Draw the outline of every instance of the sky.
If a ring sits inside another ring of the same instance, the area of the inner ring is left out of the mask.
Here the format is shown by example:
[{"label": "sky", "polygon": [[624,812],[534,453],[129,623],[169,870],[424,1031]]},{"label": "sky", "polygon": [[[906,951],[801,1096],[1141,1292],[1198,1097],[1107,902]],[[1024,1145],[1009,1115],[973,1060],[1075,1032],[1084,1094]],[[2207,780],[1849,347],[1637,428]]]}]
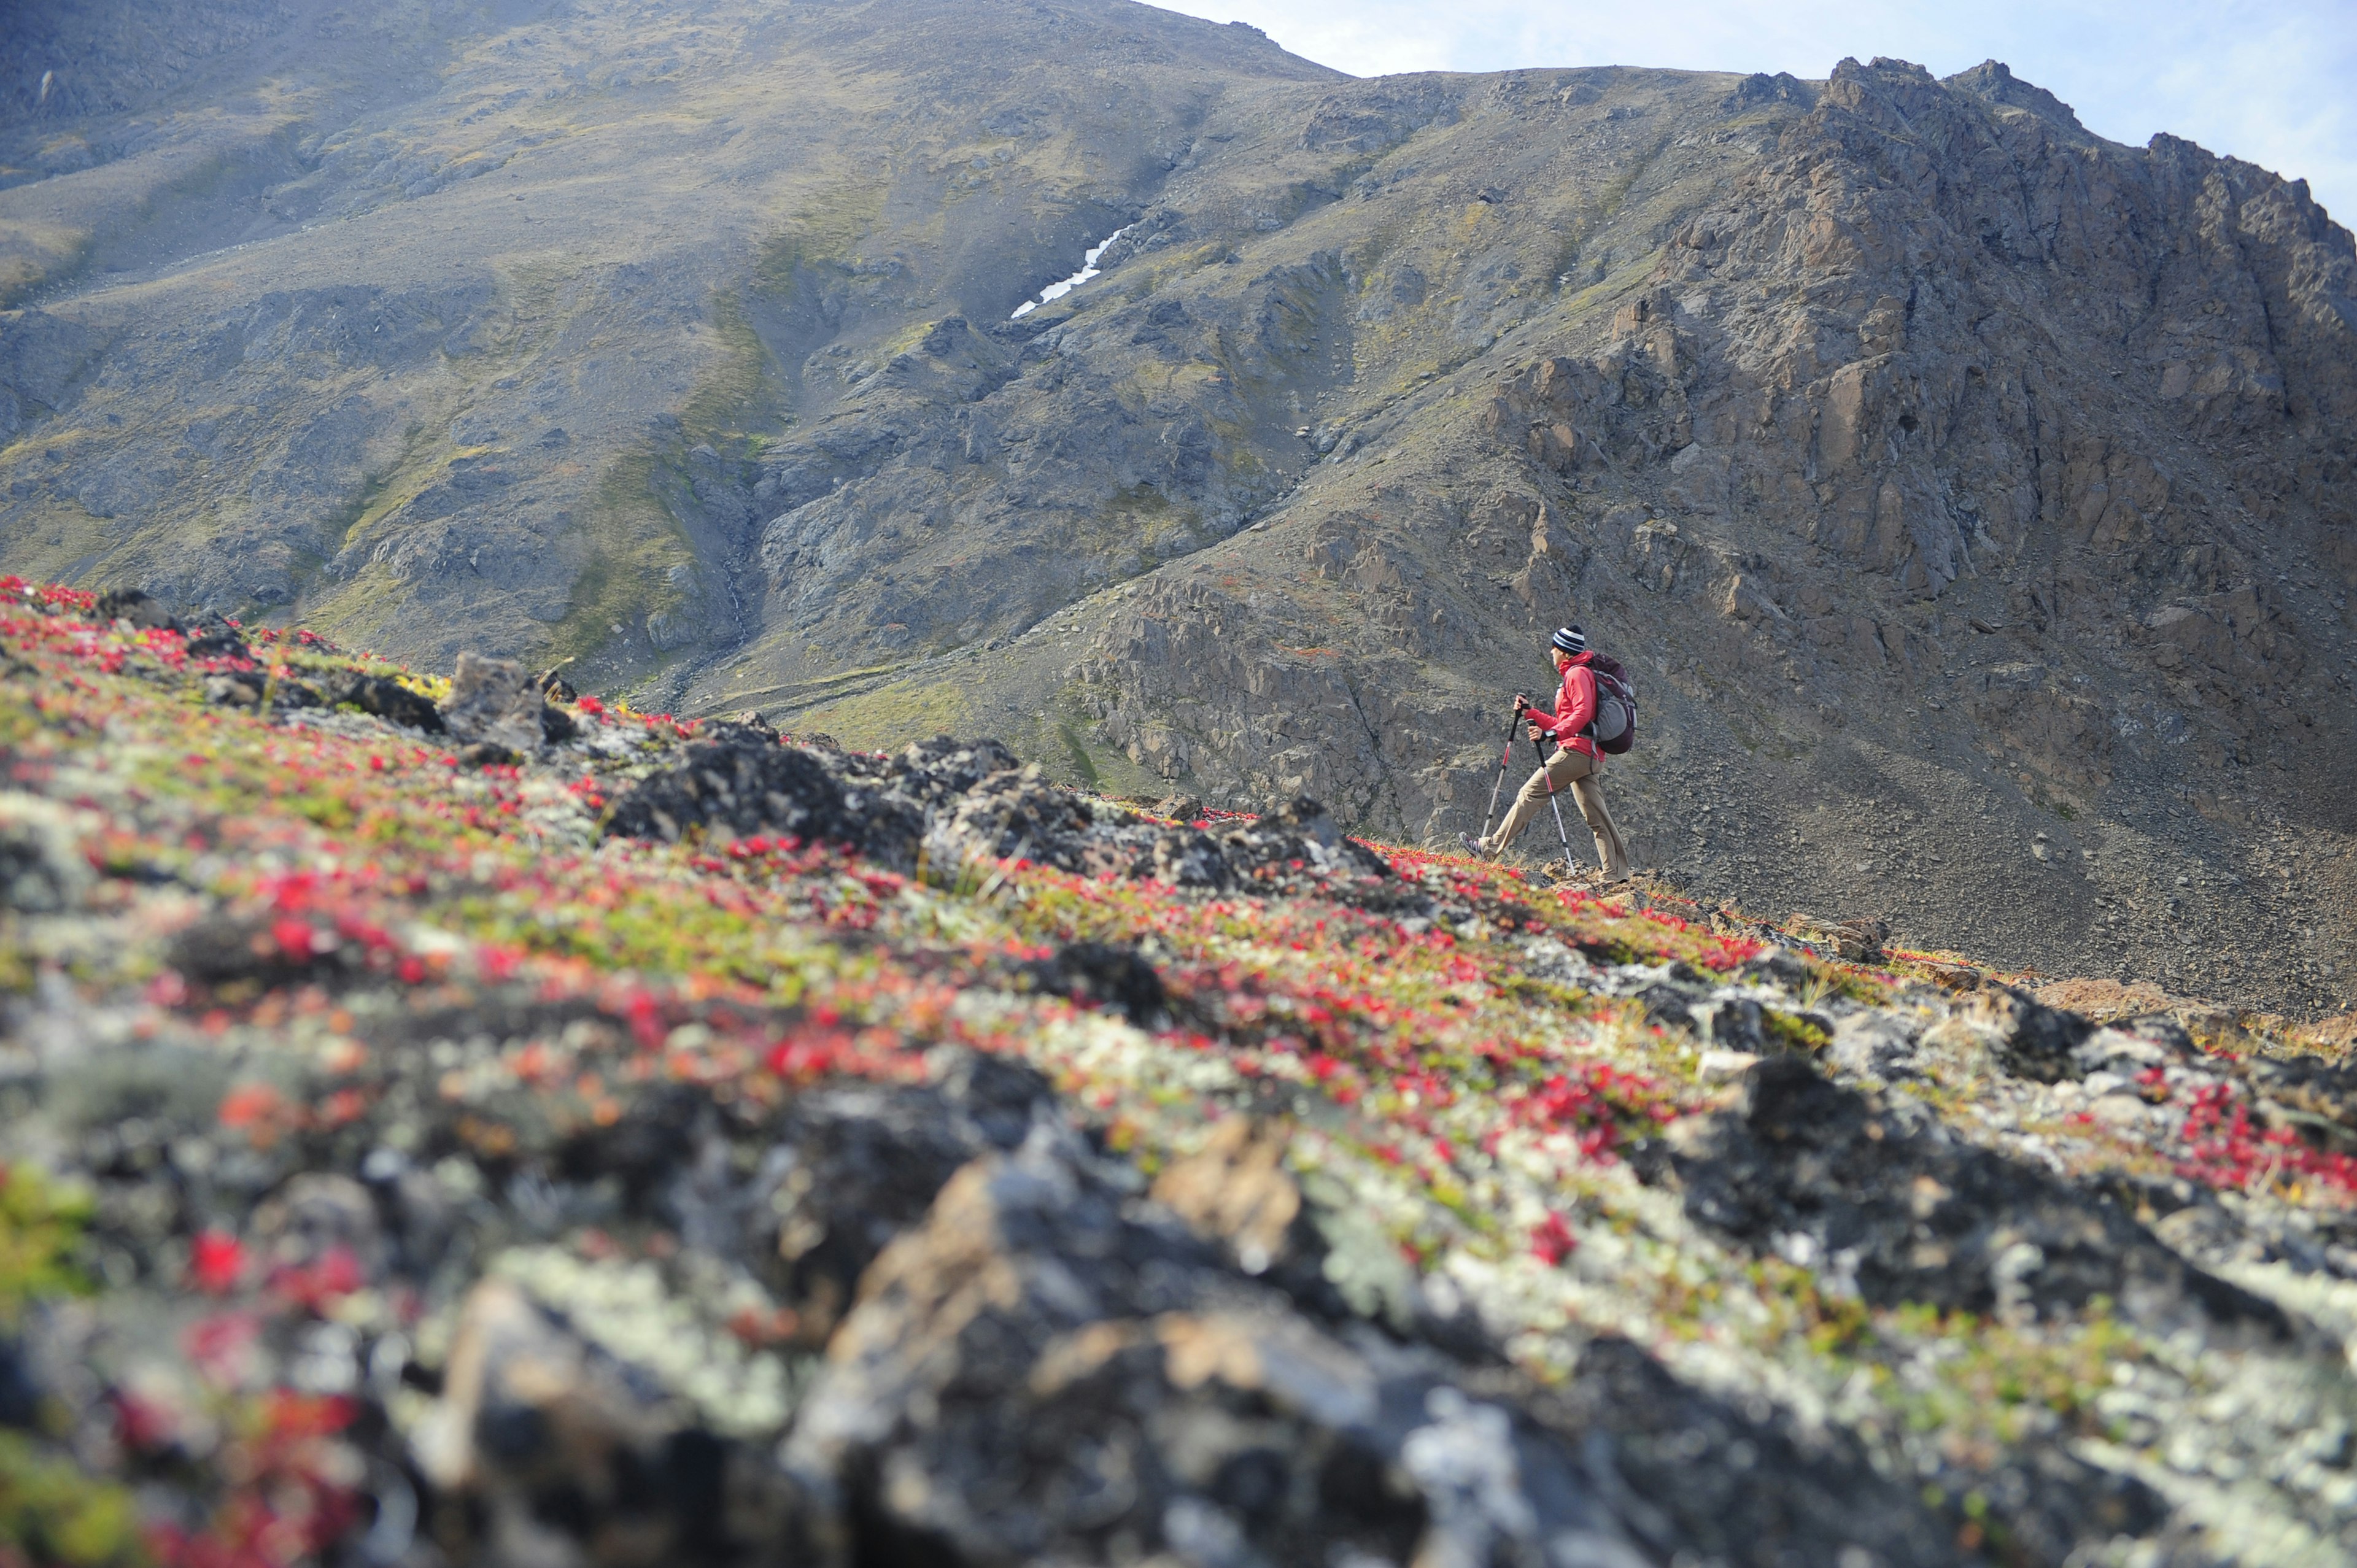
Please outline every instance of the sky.
[{"label": "sky", "polygon": [[2357,0],[1974,0],[1968,4],[1728,0],[1157,0],[1168,10],[1258,27],[1288,50],[1355,75],[1605,64],[1774,73],[1821,81],[1843,56],[1904,58],[1944,76],[1993,58],[2070,103],[2091,132],[2139,146],[2162,129],[2300,179],[2342,224],[2357,226]]}]

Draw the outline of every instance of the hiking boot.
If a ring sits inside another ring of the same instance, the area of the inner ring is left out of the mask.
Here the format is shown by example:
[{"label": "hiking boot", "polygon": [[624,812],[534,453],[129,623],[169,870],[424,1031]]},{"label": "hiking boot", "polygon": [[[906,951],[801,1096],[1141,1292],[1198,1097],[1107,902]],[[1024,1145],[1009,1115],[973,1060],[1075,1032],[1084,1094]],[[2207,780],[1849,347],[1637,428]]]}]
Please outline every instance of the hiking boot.
[{"label": "hiking boot", "polygon": [[1489,857],[1492,852],[1487,843],[1472,835],[1460,833],[1458,835],[1459,841],[1468,853],[1478,857]]}]

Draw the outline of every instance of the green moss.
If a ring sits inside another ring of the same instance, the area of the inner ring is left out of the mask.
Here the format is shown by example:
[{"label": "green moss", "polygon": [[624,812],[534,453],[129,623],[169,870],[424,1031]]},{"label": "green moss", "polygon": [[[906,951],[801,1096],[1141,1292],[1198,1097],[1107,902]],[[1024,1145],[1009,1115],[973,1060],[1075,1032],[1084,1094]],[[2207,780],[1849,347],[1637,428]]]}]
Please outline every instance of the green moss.
[{"label": "green moss", "polygon": [[552,629],[546,652],[554,659],[583,658],[598,651],[614,638],[614,627],[641,627],[651,615],[677,607],[683,597],[668,578],[670,568],[696,559],[667,496],[680,509],[696,506],[685,453],[701,443],[736,462],[750,462],[786,419],[785,391],[740,294],[722,292],[713,298],[711,328],[716,349],[680,413],[680,434],[663,446],[619,456],[602,474],[579,534],[585,563],[574,582],[566,612]]},{"label": "green moss", "polygon": [[1119,577],[1153,570],[1169,546],[1199,536],[1201,514],[1194,508],[1176,505],[1150,484],[1141,483],[1114,491],[1091,517],[1075,524],[1067,544],[1075,557],[1105,563]]},{"label": "green moss", "polygon": [[1075,772],[1088,787],[1096,788],[1100,782],[1098,771],[1089,749],[1079,735],[1076,725],[1068,720],[1059,724],[1059,732],[1068,750]]},{"label": "green moss", "polygon": [[20,255],[0,259],[0,309],[11,308],[41,286],[72,278],[86,266],[94,249],[94,239],[88,231],[30,224],[18,230],[19,243],[29,242],[38,254],[38,260]]},{"label": "green moss", "polygon": [[1596,961],[1618,965],[1643,963],[1652,961],[1654,954],[1645,947],[1617,936],[1587,935],[1577,944],[1584,954]]},{"label": "green moss", "polygon": [[585,547],[585,564],[574,582],[567,611],[552,630],[547,650],[552,659],[580,658],[600,650],[614,637],[613,628],[640,627],[649,616],[677,602],[679,596],[667,578],[668,569],[693,555],[655,488],[661,461],[652,453],[640,453],[620,457],[609,465],[587,507],[589,517],[578,532]]},{"label": "green moss", "polygon": [[720,350],[713,365],[705,371],[680,415],[684,444],[707,443],[726,456],[742,460],[757,455],[764,431],[772,431],[783,421],[783,390],[740,295],[731,291],[716,295],[712,309],[712,330]]},{"label": "green moss", "polygon": [[134,1500],[127,1489],[91,1479],[71,1458],[21,1433],[0,1431],[0,1541],[8,1550],[0,1553],[16,1561],[96,1568],[144,1562]]},{"label": "green moss", "polygon": [[[780,704],[788,727],[800,734],[827,733],[849,746],[893,748],[917,737],[958,731],[967,717],[967,686],[955,681],[920,684],[905,681],[805,707]],[[855,671],[828,680],[844,680],[866,672]]]},{"label": "green moss", "polygon": [[90,1196],[77,1188],[58,1185],[34,1167],[19,1165],[0,1171],[0,1326],[16,1323],[27,1303],[40,1297],[81,1293],[88,1287],[70,1260],[91,1208]]},{"label": "green moss", "polygon": [[1771,1008],[1765,1008],[1762,1013],[1763,1026],[1773,1041],[1785,1050],[1808,1054],[1823,1049],[1832,1039],[1825,1030],[1802,1016]]},{"label": "green moss", "polygon": [[912,322],[887,338],[875,352],[873,357],[877,363],[888,363],[902,355],[915,351],[938,325],[938,320],[925,319]]},{"label": "green moss", "polygon": [[[14,1549],[14,1560],[93,1567],[140,1561],[136,1512],[127,1490],[90,1479],[76,1462],[23,1432],[0,1432],[0,1548]],[[92,1208],[88,1193],[53,1181],[33,1166],[19,1165],[0,1171],[0,1327],[15,1327],[29,1303],[45,1297],[85,1294],[90,1286],[71,1260]],[[11,1559],[11,1552],[0,1549],[0,1560]]]},{"label": "green moss", "polygon": [[0,309],[10,308],[45,275],[36,263],[22,257],[0,258]]},{"label": "green moss", "polygon": [[818,268],[844,271],[856,257],[858,245],[881,221],[889,180],[880,177],[870,180],[840,182],[814,193],[798,209],[782,231],[760,246],[753,281],[758,292],[781,296],[792,292],[800,272]]},{"label": "green moss", "polygon": [[[6,543],[11,567],[33,577],[62,580],[72,567],[86,558],[95,557],[93,564],[72,575],[83,584],[109,582],[107,560],[123,542],[108,535],[111,524],[89,512],[75,497],[37,494],[23,504],[11,520],[11,535]],[[80,432],[62,433],[65,440],[76,439]],[[44,426],[43,436],[54,434]]]},{"label": "green moss", "polygon": [[1169,282],[1222,263],[1229,249],[1224,242],[1209,242],[1181,250],[1171,248],[1147,253],[1125,263],[1117,277],[1124,298],[1133,303],[1149,296]]},{"label": "green moss", "polygon": [[1634,187],[1667,146],[1669,138],[1665,134],[1645,155],[1628,165],[1620,174],[1605,187],[1598,199],[1597,215],[1599,220],[1612,215],[1624,207]]},{"label": "green moss", "polygon": [[1227,473],[1239,478],[1254,478],[1270,473],[1270,467],[1250,445],[1255,431],[1248,422],[1211,418],[1206,421],[1214,436],[1214,459]]},{"label": "green moss", "polygon": [[304,618],[307,623],[328,632],[341,641],[357,646],[367,646],[394,635],[402,606],[401,585],[388,569],[371,563]]},{"label": "green moss", "polygon": [[[337,550],[350,549],[378,535],[393,513],[446,476],[451,460],[489,452],[487,447],[457,447],[447,444],[447,426],[441,435],[421,422],[404,430],[403,452],[381,472],[367,476],[329,521]],[[403,584],[392,573],[371,563],[315,602],[297,601],[296,608],[280,619],[304,621],[347,643],[362,644],[398,634],[397,622],[406,607]]]},{"label": "green moss", "polygon": [[1932,1378],[1877,1380],[1877,1391],[1895,1406],[1909,1428],[1921,1432],[1943,1431],[2004,1444],[2015,1444],[2040,1429],[2053,1426],[2072,1436],[2109,1436],[2096,1400],[2114,1384],[2116,1367],[2146,1361],[2149,1355],[2136,1333],[2113,1318],[2113,1303],[2100,1295],[2090,1299],[2081,1322],[2029,1333],[1970,1314],[1910,1304],[1894,1310],[1878,1324],[1889,1352],[1910,1343],[1934,1346]]},{"label": "green moss", "polygon": [[1557,1006],[1577,1012],[1588,999],[1588,993],[1577,988],[1528,975],[1516,975],[1509,978],[1500,986],[1501,995],[1520,1003]]},{"label": "green moss", "polygon": [[364,475],[362,482],[342,507],[324,521],[322,532],[342,542],[348,542],[369,516],[377,510],[377,502],[384,491],[387,475]]}]

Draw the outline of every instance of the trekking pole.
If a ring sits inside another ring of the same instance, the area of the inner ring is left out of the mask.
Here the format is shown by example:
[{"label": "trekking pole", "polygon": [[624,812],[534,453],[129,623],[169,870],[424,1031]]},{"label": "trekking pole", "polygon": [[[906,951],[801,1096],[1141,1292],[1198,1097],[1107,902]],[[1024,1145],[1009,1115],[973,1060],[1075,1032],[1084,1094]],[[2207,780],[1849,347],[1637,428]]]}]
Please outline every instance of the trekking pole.
[{"label": "trekking pole", "polygon": [[1524,707],[1518,702],[1510,719],[1500,767],[1480,837],[1487,842],[1491,822],[1496,813],[1503,781],[1509,768],[1515,729],[1520,724]]},{"label": "trekking pole", "polygon": [[[1551,774],[1548,770],[1548,759],[1544,757],[1539,741],[1534,737],[1532,745],[1539,764],[1542,778],[1546,781],[1548,796],[1566,858],[1567,873],[1576,874],[1579,865],[1574,855],[1561,811],[1558,794],[1553,784]],[[1558,742],[1558,756],[1564,749]]]}]

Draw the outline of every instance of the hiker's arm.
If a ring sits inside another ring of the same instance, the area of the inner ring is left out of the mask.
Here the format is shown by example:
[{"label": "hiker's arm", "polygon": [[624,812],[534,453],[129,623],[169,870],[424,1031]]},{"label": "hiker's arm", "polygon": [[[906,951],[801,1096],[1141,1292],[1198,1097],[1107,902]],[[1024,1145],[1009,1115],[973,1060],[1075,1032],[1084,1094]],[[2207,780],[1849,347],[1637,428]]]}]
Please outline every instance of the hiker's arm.
[{"label": "hiker's arm", "polygon": [[[1566,745],[1595,718],[1596,708],[1595,683],[1591,674],[1587,680],[1566,679],[1559,717],[1550,714],[1548,727],[1558,744]],[[1574,671],[1575,676],[1585,671]]]}]

